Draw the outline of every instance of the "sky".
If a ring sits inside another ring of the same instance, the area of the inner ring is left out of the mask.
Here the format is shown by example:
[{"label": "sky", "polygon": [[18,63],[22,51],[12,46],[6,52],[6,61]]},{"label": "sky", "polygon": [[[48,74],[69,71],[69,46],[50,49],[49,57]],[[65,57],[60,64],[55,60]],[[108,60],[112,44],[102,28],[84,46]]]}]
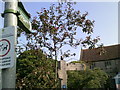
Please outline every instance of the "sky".
[{"label": "sky", "polygon": [[[83,13],[88,12],[88,14],[87,18],[91,20],[95,20],[94,29],[93,37],[100,36],[101,40],[100,39],[100,43],[103,43],[105,47],[106,46],[118,44],[118,2],[77,2],[77,4],[73,7],[77,10],[79,10]],[[24,6],[28,12],[32,15],[32,17],[36,16],[36,12],[42,10],[40,9],[44,7],[47,8],[49,7],[51,3],[55,3],[53,2],[23,2]],[[81,47],[78,47],[78,49],[70,49],[77,54],[74,60],[79,60],[80,56],[80,51]],[[2,3],[4,2],[0,3],[0,12],[1,14],[4,10],[4,3]],[[0,28],[4,27],[3,26],[3,20],[0,15]],[[79,37],[79,34],[78,35]]]}]

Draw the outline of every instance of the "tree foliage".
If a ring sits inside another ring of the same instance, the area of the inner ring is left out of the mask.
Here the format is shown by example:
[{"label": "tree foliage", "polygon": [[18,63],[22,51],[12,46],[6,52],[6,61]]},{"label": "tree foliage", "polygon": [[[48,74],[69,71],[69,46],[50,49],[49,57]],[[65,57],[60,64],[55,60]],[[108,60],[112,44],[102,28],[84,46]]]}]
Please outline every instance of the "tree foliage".
[{"label": "tree foliage", "polygon": [[26,51],[21,54],[17,59],[17,83],[16,87],[19,88],[30,88],[28,89],[32,88],[30,89],[35,88],[56,88],[58,83],[56,83],[54,82],[55,78],[55,61],[46,57],[42,52],[41,50],[28,50],[30,51]]},{"label": "tree foliage", "polygon": [[[27,45],[23,44],[24,48],[27,51],[23,53],[25,54],[20,55],[18,59],[18,69],[17,67],[18,75],[18,81],[17,85],[27,87],[25,86],[32,87],[34,86],[39,87],[55,87],[53,83],[54,77],[53,77],[55,73],[53,71],[51,64],[51,60],[45,60],[46,56],[48,57],[50,58],[54,58],[56,61],[55,60],[56,65],[54,64],[56,69],[55,71],[57,75],[57,60],[57,59],[61,57],[61,59],[63,59],[70,56],[75,56],[75,53],[70,53],[69,47],[68,50],[64,52],[64,51],[62,48],[65,46],[70,46],[76,48],[76,47],[81,45],[85,47],[86,47],[88,44],[89,48],[94,48],[96,44],[100,39],[101,38],[97,37],[93,39],[91,36],[93,32],[94,23],[94,19],[93,21],[87,18],[88,12],[87,12],[83,14],[78,10],[75,10],[73,6],[74,6],[75,3],[70,2],[64,3],[52,4],[48,9],[46,8],[42,8],[40,12],[39,10],[37,13],[37,16],[33,18],[32,23],[32,28],[34,33],[29,34],[27,35],[25,34],[27,38]],[[40,49],[45,52],[45,56],[46,55],[44,58],[33,50]],[[81,36],[84,32],[86,36],[86,37],[84,40]],[[19,48],[18,52],[21,52],[22,49],[21,45],[17,47]],[[18,34],[20,37],[20,35],[22,31],[19,30]],[[39,81],[34,81],[35,78],[41,78],[37,80]],[[78,35],[77,30],[81,31],[81,33],[79,33]],[[81,37],[77,38],[76,38],[76,35]],[[48,67],[49,62],[50,64]],[[44,80],[42,79],[47,78]],[[53,61],[52,61],[53,63],[55,62]],[[45,73],[47,72],[48,74]],[[49,71],[50,69],[50,73]]]},{"label": "tree foliage", "polygon": [[68,71],[68,88],[104,88],[104,83],[105,85],[108,78],[108,75],[103,71],[99,69],[89,70],[91,69],[87,69],[84,71]]},{"label": "tree foliage", "polygon": [[[83,14],[78,10],[75,10],[74,8],[74,4],[76,3],[68,2],[67,3],[63,3],[53,4],[47,9],[48,8],[42,8],[41,11],[39,11],[37,12],[37,16],[33,18],[32,23],[32,27],[35,33],[27,35],[27,41],[28,41],[26,46],[27,50],[28,48],[33,49],[39,48],[43,50],[49,57],[53,58],[58,59],[58,55],[63,57],[61,58],[63,58],[76,55],[74,54],[76,53],[70,53],[69,48],[68,51],[62,52],[65,51],[61,48],[67,45],[75,48],[80,45],[86,46],[87,44],[89,47],[90,48],[94,48],[96,43],[99,41],[99,37],[97,37],[94,39],[91,38],[92,32],[93,34],[94,21],[92,21],[87,18],[88,12],[87,12]],[[83,37],[76,38],[76,33],[77,35],[77,36],[81,36],[81,33],[85,33],[86,34],[86,38],[84,39],[81,38]],[[82,32],[78,34],[77,34],[77,30],[79,30]]]}]

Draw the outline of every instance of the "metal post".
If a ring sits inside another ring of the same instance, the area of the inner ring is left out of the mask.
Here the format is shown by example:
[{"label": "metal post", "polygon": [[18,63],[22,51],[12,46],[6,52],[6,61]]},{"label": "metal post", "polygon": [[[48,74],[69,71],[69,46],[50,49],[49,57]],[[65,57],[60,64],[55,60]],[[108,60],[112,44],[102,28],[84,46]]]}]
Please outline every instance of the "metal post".
[{"label": "metal post", "polygon": [[[17,0],[7,0],[5,3],[5,10],[6,12],[4,16],[4,27],[13,26],[17,26],[17,15],[16,17],[15,13],[17,10],[18,4]],[[15,85],[16,73],[16,56],[14,60],[15,60],[14,62],[15,62],[13,67],[11,68],[3,69],[2,72],[2,88],[15,88]],[[16,44],[16,39],[15,42]],[[10,13],[7,13],[8,12]]]},{"label": "metal post", "polygon": [[2,70],[0,68],[0,90],[2,89]]}]

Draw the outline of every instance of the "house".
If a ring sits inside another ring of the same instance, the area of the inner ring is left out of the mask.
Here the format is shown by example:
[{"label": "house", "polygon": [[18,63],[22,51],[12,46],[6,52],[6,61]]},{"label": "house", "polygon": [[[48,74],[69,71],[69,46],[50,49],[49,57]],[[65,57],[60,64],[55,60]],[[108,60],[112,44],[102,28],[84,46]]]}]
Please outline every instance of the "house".
[{"label": "house", "polygon": [[89,49],[85,49],[81,50],[81,54],[80,59],[81,60],[87,63],[85,64],[91,69],[95,68],[95,67],[99,68],[103,70],[112,76],[115,76],[119,71],[120,73],[120,44],[116,44],[118,45],[106,46],[99,48]]}]

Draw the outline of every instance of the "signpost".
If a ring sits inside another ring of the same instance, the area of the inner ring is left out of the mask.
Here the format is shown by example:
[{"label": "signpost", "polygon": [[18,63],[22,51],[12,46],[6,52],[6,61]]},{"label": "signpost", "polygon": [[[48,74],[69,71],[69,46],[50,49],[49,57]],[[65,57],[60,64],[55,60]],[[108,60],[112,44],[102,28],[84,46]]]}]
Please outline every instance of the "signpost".
[{"label": "signpost", "polygon": [[[17,35],[16,32],[17,32],[17,28],[16,30],[7,29],[3,29],[6,28],[8,28],[12,26],[17,27],[18,21],[17,22],[18,17],[17,19],[17,14],[16,10],[17,12],[18,1],[16,0],[7,0],[5,3],[5,10],[3,15],[4,17],[4,27],[2,30],[1,33],[4,34],[0,39],[0,40],[4,39],[3,38],[9,42],[11,42],[8,40],[10,40],[10,36],[8,39],[8,36],[6,35],[10,34],[11,31],[11,35],[12,35],[16,34],[16,35],[14,36],[18,36]],[[11,63],[13,62],[13,64],[11,65],[4,65],[4,68],[2,68],[2,73],[1,71],[2,75],[1,74],[2,82],[1,80],[2,84],[2,89],[7,88],[15,88],[16,71],[16,56],[17,55],[13,56],[12,55],[13,61],[11,61]],[[14,43],[12,43],[2,42],[2,41],[0,42],[4,44],[5,43],[7,45],[11,45],[9,46],[8,47],[8,48],[10,47],[10,48],[15,50],[16,49],[13,47],[10,46],[12,46],[16,43],[16,39],[18,38],[15,37],[15,39],[13,38],[14,39]],[[6,54],[5,56],[10,54],[7,53],[10,53],[10,50],[6,49]],[[16,53],[14,50],[14,54],[16,54]],[[3,55],[2,53],[1,55]],[[2,65],[1,67],[3,67]]]},{"label": "signpost", "polygon": [[[29,12],[28,14],[24,7],[22,3],[22,2],[19,1],[18,3],[17,10],[15,10],[10,8],[5,10],[3,14],[2,15],[4,18],[5,14],[10,13],[11,13],[16,15],[18,19],[17,20],[17,26],[18,26],[27,33],[31,33],[32,27],[30,19],[31,18]],[[13,1],[9,1],[11,2],[13,2]],[[8,1],[10,0],[6,1],[8,2]],[[6,23],[8,23],[7,21]]]},{"label": "signpost", "polygon": [[31,31],[30,15],[28,14],[23,5],[22,2],[18,2],[18,0],[9,0],[5,1],[5,10],[3,14],[2,15],[4,18],[4,27],[6,28],[0,29],[0,89],[9,88],[15,88],[16,71],[16,51],[15,53],[17,34],[17,26],[18,26],[22,29],[27,33],[30,33]]}]

